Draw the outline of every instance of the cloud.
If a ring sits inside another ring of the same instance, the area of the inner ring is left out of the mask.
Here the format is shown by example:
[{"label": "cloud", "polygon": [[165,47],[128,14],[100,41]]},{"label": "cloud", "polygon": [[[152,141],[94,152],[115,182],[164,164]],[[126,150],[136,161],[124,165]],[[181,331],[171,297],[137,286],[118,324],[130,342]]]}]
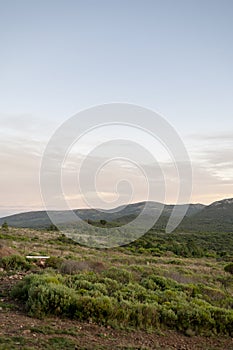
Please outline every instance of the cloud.
[{"label": "cloud", "polygon": [[233,148],[231,149],[229,149],[225,148],[227,149],[215,150],[207,150],[203,152],[202,152],[201,156],[203,160],[209,164],[210,166],[218,168],[220,167],[225,169],[226,168],[231,168],[233,171]]},{"label": "cloud", "polygon": [[200,152],[196,154],[195,153],[194,160],[195,158],[195,163],[199,164],[199,166],[206,169],[206,171],[212,173],[212,175],[219,176],[219,181],[223,181],[223,182],[228,179],[229,180],[233,181],[233,148],[224,148],[224,147],[221,149],[204,149]]},{"label": "cloud", "polygon": [[[72,208],[86,207],[89,200],[93,207],[110,208],[130,202],[135,202],[148,199],[147,194],[149,181],[153,187],[153,200],[175,203],[177,199],[179,188],[179,180],[176,169],[172,161],[158,161],[158,165],[146,163],[142,166],[144,171],[131,162],[119,159],[113,162],[106,162],[108,154],[103,154],[103,157],[97,156],[93,157],[84,155],[78,148],[70,153],[64,163],[63,172],[63,187],[66,198]],[[29,115],[16,118],[15,121],[6,119],[0,134],[0,160],[1,164],[0,181],[0,215],[10,214],[16,212],[43,209],[40,191],[39,177],[41,160],[46,143],[43,137],[37,137],[43,127],[41,125],[34,135],[33,131],[37,124],[33,126],[28,122],[33,122]],[[233,147],[231,147],[233,140],[233,133],[229,132],[217,135],[197,136],[198,146],[191,153],[193,172],[193,192],[190,201],[208,203],[226,197],[233,197]],[[79,189],[79,173],[84,159],[88,166],[82,168],[82,177],[87,180],[85,192],[87,201]],[[52,183],[52,176],[47,179]],[[143,162],[143,157],[138,158]],[[25,125],[21,124],[24,119]],[[105,166],[99,168],[101,164]]]},{"label": "cloud", "polygon": [[0,126],[1,124],[0,132],[0,136],[1,140],[11,140],[13,144],[18,138],[28,142],[30,139],[31,141],[36,140],[46,143],[53,132],[55,127],[56,127],[55,123],[51,120],[47,120],[40,116],[36,117],[30,114],[10,114],[0,113]]},{"label": "cloud", "polygon": [[[196,169],[199,169],[199,173],[200,181],[197,182],[200,184],[206,179],[206,174],[208,174],[208,181],[206,183],[207,186],[212,186],[213,197],[215,194],[219,198],[219,193],[223,196],[229,197],[233,195],[233,131],[224,132],[208,135],[194,135],[194,137],[199,143],[192,149],[191,154],[192,158],[194,161]],[[203,194],[205,195],[206,190],[202,187]]]},{"label": "cloud", "polygon": [[227,131],[229,132],[224,132],[212,134],[190,134],[188,137],[191,139],[201,141],[207,141],[211,140],[216,141],[226,141],[233,142],[233,131]]}]

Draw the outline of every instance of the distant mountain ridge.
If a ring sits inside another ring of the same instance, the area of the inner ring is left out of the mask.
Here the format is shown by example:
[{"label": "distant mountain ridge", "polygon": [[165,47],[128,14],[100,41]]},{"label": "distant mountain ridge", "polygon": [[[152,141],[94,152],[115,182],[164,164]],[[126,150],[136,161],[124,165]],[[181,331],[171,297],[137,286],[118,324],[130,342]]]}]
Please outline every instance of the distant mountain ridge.
[{"label": "distant mountain ridge", "polygon": [[189,218],[184,226],[185,227],[190,229],[194,226],[196,231],[201,231],[201,230],[218,232],[219,231],[233,232],[233,198],[230,198],[216,201],[209,205],[204,207],[200,212]]},{"label": "distant mountain ridge", "polygon": [[[219,200],[207,206],[202,204],[174,205],[164,205],[158,202],[142,202],[130,204],[126,206],[121,206],[112,210],[84,209],[77,209],[73,210],[82,220],[89,220],[98,221],[103,219],[109,221],[113,221],[121,223],[128,222],[139,215],[146,203],[148,208],[147,215],[153,215],[155,212],[163,210],[159,222],[158,227],[165,227],[167,221],[171,214],[174,207],[179,211],[184,209],[184,206],[189,206],[185,217],[179,227],[180,230],[191,231],[222,231],[233,232],[233,198]],[[46,211],[34,211],[30,212],[22,213],[0,218],[0,226],[5,220],[11,226],[17,227],[34,228],[48,228],[52,223]],[[52,211],[58,217],[61,223],[65,215],[65,211]]]}]

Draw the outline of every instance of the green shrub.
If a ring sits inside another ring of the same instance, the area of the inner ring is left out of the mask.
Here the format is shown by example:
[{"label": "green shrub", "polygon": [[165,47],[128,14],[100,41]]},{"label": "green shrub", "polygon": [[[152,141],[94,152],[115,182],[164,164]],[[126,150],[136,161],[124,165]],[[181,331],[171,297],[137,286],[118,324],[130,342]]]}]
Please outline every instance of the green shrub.
[{"label": "green shrub", "polygon": [[5,221],[4,221],[1,227],[3,231],[9,231],[9,227],[7,222]]},{"label": "green shrub", "polygon": [[[118,272],[114,276],[118,280],[91,272],[68,276],[64,276],[57,274],[32,274],[26,277],[15,286],[12,292],[13,296],[25,302],[29,314],[34,316],[41,317],[51,314],[73,318],[118,326],[155,329],[159,327],[169,327],[188,334],[204,334],[208,335],[213,333],[233,335],[233,311],[211,305],[209,301],[197,298],[197,293],[192,293],[193,286],[179,284],[171,279],[154,275],[142,280],[141,284],[132,281],[130,275],[123,270],[121,275],[119,269],[114,270]],[[206,288],[209,293],[217,293],[214,289]],[[113,269],[109,269],[107,273],[113,273]],[[228,300],[229,305],[233,300]],[[151,284],[151,288],[145,287]],[[200,291],[203,286],[199,286]]]},{"label": "green shrub", "polygon": [[225,310],[221,308],[215,307],[211,307],[210,310],[212,318],[215,320],[215,329],[217,333],[221,333],[230,335],[231,337],[233,334],[233,311],[231,310]]},{"label": "green shrub", "polygon": [[112,279],[117,281],[118,282],[124,284],[128,284],[131,280],[132,282],[133,278],[132,273],[122,268],[112,267],[111,268],[103,272],[103,274],[104,276]]},{"label": "green shrub", "polygon": [[196,305],[195,301],[190,303],[185,302],[181,302],[173,306],[172,308],[175,312],[177,316],[177,329],[183,331],[187,331],[189,329],[193,330],[196,334],[203,333],[207,330],[211,332],[214,327],[214,321],[212,317],[211,318],[211,313],[208,307],[204,307],[197,304]]},{"label": "green shrub", "polygon": [[172,308],[171,310],[171,306],[170,302],[166,302],[168,303],[164,303],[160,310],[160,323],[172,328],[176,328],[177,326],[177,320],[178,318],[175,311]]},{"label": "green shrub", "polygon": [[121,287],[121,286],[116,280],[106,277],[101,279],[100,278],[100,282],[104,284],[104,285],[107,290],[107,295],[112,296],[116,293],[116,291],[120,289]]},{"label": "green shrub", "polygon": [[174,280],[164,277],[153,274],[148,277],[149,278],[142,279],[142,280],[141,284],[146,288],[153,290],[161,290],[163,291],[167,289],[176,290],[181,290],[183,289],[183,285],[180,284]]},{"label": "green shrub", "polygon": [[63,285],[52,283],[48,284],[50,285],[45,285],[33,286],[29,289],[28,298],[26,305],[26,307],[30,315],[35,315],[38,317],[43,317],[48,314],[61,315],[72,316],[71,310],[71,306],[76,296],[75,292],[71,289]]},{"label": "green shrub", "polygon": [[48,229],[48,231],[53,231],[58,232],[59,230],[57,226],[53,224],[51,224]]},{"label": "green shrub", "polygon": [[119,304],[118,305],[115,312],[115,317],[119,323],[125,326],[131,326],[144,329],[151,328],[159,328],[159,307],[156,303],[150,304],[144,304],[140,303],[132,304],[128,302],[124,301]]},{"label": "green shrub", "polygon": [[125,286],[119,291],[115,293],[115,296],[117,296],[118,300],[127,300],[133,303],[146,303],[151,302],[158,301],[158,299],[157,295],[149,290],[149,291],[138,283],[129,283],[129,284]]},{"label": "green shrub", "polygon": [[114,307],[113,300],[110,298],[106,296],[99,297],[95,298],[87,296],[77,299],[76,301],[75,310],[76,308],[75,317],[76,318],[81,320],[85,319],[88,320],[92,320],[100,323],[105,324],[111,319],[114,317]]},{"label": "green shrub", "polygon": [[224,267],[225,272],[227,272],[231,274],[233,274],[233,263],[231,263],[227,265]]},{"label": "green shrub", "polygon": [[65,260],[61,258],[56,256],[50,256],[49,260],[48,258],[47,260],[46,258],[45,267],[50,267],[54,269],[59,269],[61,265],[64,261]]},{"label": "green shrub", "polygon": [[107,221],[103,219],[101,219],[100,222],[101,225],[105,226],[107,223]]},{"label": "green shrub", "polygon": [[23,280],[18,282],[14,287],[12,290],[12,296],[19,299],[20,300],[27,301],[29,297],[29,292],[31,288],[35,286],[37,287],[41,285],[47,285],[51,283],[56,284],[61,284],[62,282],[62,277],[59,275],[51,275],[45,274],[39,275],[35,274],[31,274],[26,276],[25,276]]},{"label": "green shrub", "polygon": [[16,270],[20,271],[22,270],[26,271],[30,269],[32,266],[25,258],[19,255],[9,255],[11,256],[7,256],[0,259],[0,267],[1,267],[8,271],[11,270]]}]

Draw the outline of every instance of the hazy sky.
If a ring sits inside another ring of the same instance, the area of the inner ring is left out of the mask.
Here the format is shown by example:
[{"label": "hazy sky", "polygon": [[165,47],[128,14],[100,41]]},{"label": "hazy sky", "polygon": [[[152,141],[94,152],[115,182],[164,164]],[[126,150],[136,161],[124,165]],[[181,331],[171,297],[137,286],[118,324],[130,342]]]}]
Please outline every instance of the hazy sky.
[{"label": "hazy sky", "polygon": [[[0,152],[1,169],[0,176],[0,215],[42,208],[39,184],[40,161],[47,142],[58,126],[78,111],[99,104],[113,102],[128,102],[147,107],[161,113],[180,135],[186,146],[193,163],[194,180],[192,201],[206,203],[226,197],[233,197],[233,10],[233,0],[140,0],[102,0],[62,1],[0,0],[0,119],[1,123],[0,136],[1,147]],[[104,181],[106,188],[99,191],[107,199],[112,193],[112,184]],[[120,166],[112,167],[102,173],[102,179],[109,179],[109,172],[115,173]],[[134,200],[143,199],[143,186],[139,185],[138,193]],[[71,205],[76,207],[84,205],[76,199]],[[166,200],[171,203],[174,199],[173,190]],[[78,153],[84,155],[85,143]],[[172,189],[172,171],[168,176]],[[137,173],[131,168],[132,179]],[[166,163],[167,170],[170,165]]]}]

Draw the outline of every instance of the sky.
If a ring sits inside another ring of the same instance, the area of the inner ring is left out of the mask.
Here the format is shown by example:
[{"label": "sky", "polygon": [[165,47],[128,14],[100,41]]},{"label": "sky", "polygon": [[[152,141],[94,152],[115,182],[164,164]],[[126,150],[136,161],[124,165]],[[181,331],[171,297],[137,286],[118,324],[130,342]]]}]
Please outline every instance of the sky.
[{"label": "sky", "polygon": [[[93,106],[115,102],[121,102],[135,104],[158,112],[171,124],[185,144],[192,163],[193,173],[193,192],[189,202],[208,204],[223,198],[233,197],[233,22],[233,2],[229,0],[116,0],[78,0],[58,1],[0,0],[0,121],[1,125],[0,134],[0,216],[25,211],[43,209],[39,181],[40,165],[46,145],[55,131],[74,114]],[[88,151],[101,141],[111,139],[116,131],[110,130],[104,134],[100,132],[85,139],[70,153],[68,168],[73,169],[73,175],[77,174],[77,163],[87,156]],[[107,201],[113,201],[117,194],[113,183],[109,181],[114,173],[118,180],[125,166],[116,162],[101,171],[99,194]],[[166,202],[175,203],[174,167],[165,156],[162,161],[168,184]],[[84,207],[85,204],[67,175],[64,179],[65,191],[71,207]],[[145,200],[145,184],[138,181],[137,170],[133,165],[127,172],[128,180],[136,185],[133,201]],[[156,159],[160,157],[161,147],[157,145]],[[133,130],[131,137],[137,137]]]}]

